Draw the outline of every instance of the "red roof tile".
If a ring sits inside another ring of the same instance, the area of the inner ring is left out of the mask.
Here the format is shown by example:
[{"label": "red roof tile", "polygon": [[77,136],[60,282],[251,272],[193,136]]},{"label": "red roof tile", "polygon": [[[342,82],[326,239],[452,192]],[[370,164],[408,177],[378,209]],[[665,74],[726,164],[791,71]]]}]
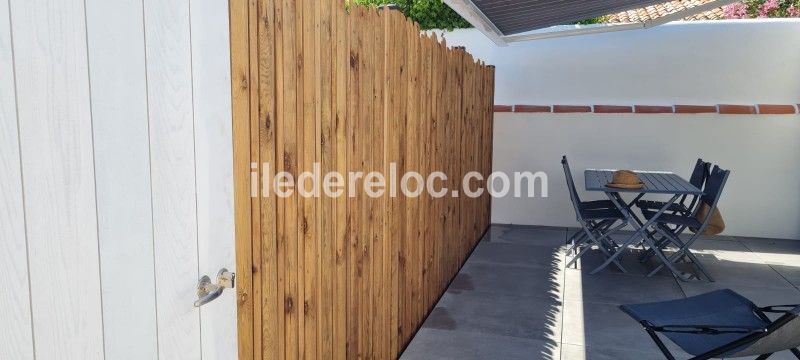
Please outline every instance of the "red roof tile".
[{"label": "red roof tile", "polygon": [[[675,0],[651,6],[617,13],[609,15],[605,23],[627,23],[640,22],[655,19],[680,11],[692,8],[701,5],[712,2],[714,0]],[[723,10],[721,6],[708,11],[687,17],[683,20],[717,20],[723,18]]]}]

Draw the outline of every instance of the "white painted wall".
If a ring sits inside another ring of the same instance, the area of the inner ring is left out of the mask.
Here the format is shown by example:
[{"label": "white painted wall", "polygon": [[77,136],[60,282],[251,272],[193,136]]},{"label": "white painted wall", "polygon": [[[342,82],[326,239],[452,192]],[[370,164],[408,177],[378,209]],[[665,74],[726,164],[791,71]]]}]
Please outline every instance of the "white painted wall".
[{"label": "white painted wall", "polygon": [[0,291],[0,337],[0,359],[236,359],[236,304],[233,290],[199,310],[192,306],[197,279],[203,274],[214,276],[221,267],[235,269],[228,26],[227,0],[150,1],[146,0],[0,0],[0,204],[0,271],[8,283]]},{"label": "white painted wall", "polygon": [[[494,169],[504,171],[545,171],[549,174],[550,197],[531,199],[493,199],[492,221],[498,223],[533,224],[563,226],[575,224],[559,161],[562,154],[568,155],[579,187],[583,184],[583,169],[592,167],[667,170],[688,176],[696,158],[701,157],[733,171],[720,205],[728,227],[725,233],[735,235],[800,239],[800,116],[678,115],[516,114],[495,113]],[[449,45],[463,45],[470,52],[496,66],[496,104],[573,104],[652,105],[741,103],[745,104],[764,103],[797,104],[800,97],[800,19],[785,20],[731,21],[677,23],[644,30],[542,40],[497,47],[475,30],[458,30],[445,35]],[[599,198],[602,194],[586,194],[587,198]]]},{"label": "white painted wall", "polygon": [[[800,173],[800,115],[769,116],[711,115],[638,115],[562,114],[539,115],[495,113],[493,170],[510,172],[527,170],[546,171],[549,181],[549,198],[517,198],[509,197],[492,199],[492,222],[503,223],[573,226],[575,217],[570,202],[560,161],[561,155],[568,155],[578,190],[583,190],[583,170],[587,168],[613,168],[672,171],[688,177],[698,156],[732,171],[719,206],[727,224],[726,235],[800,239],[800,186],[797,181]],[[582,199],[603,199],[603,194],[581,192]]]},{"label": "white painted wall", "polygon": [[800,19],[767,19],[763,20],[745,20],[672,23],[645,30],[637,30],[513,43],[506,47],[498,47],[474,29],[458,30],[444,34],[448,44],[464,46],[469,53],[496,66],[496,104],[624,104],[628,103],[651,104],[784,103],[798,103],[800,97]]}]

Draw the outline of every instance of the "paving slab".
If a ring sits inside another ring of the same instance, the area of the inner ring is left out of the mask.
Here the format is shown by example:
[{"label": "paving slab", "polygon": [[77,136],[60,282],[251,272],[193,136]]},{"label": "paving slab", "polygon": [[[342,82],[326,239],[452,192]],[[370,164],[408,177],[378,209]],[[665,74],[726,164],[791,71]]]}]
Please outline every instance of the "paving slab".
[{"label": "paving slab", "polygon": [[[566,228],[532,227],[513,225],[493,225],[407,348],[401,359],[495,359],[634,360],[663,359],[661,353],[639,324],[618,309],[619,304],[672,300],[729,287],[762,306],[780,304],[800,303],[800,242],[723,236],[703,237],[692,247],[717,281],[678,281],[665,271],[651,278],[644,276],[658,264],[657,259],[645,264],[638,263],[637,253],[631,251],[622,257],[630,273],[624,274],[611,267],[594,276],[588,273],[605,259],[599,251],[591,252],[579,262],[576,269],[565,269],[565,242],[569,232]],[[668,340],[667,345],[679,359],[690,357]],[[770,359],[794,359],[790,353],[779,353]],[[682,270],[692,270],[691,264],[678,264]]]},{"label": "paving slab", "polygon": [[418,333],[401,356],[402,360],[429,360],[433,359],[450,360],[472,360],[501,359],[507,360],[560,359],[560,344],[556,342],[503,336],[491,335],[461,331],[428,329],[423,328]]}]

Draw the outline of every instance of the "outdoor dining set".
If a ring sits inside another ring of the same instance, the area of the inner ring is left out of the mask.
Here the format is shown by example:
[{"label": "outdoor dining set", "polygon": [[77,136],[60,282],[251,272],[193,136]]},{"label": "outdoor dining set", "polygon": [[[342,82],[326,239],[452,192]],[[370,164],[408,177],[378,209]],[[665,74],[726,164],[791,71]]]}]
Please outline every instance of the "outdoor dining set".
[{"label": "outdoor dining set", "polygon": [[[566,156],[563,156],[562,162],[572,203],[581,228],[568,242],[571,246],[569,253],[574,254],[566,266],[571,267],[583,255],[593,248],[599,249],[606,257],[606,261],[590,273],[594,274],[613,264],[623,273],[627,272],[621,261],[621,256],[635,245],[644,249],[638,259],[644,263],[655,256],[662,262],[647,275],[651,277],[666,267],[679,279],[688,281],[696,276],[679,271],[677,264],[681,262],[691,263],[708,281],[715,281],[691,251],[691,247],[701,234],[717,234],[724,226],[717,205],[730,172],[717,166],[712,169],[710,163],[698,159],[688,181],[673,173],[665,172],[587,169],[584,174],[586,190],[606,193],[608,200],[582,201],[578,194]],[[620,243],[613,235],[627,226],[631,226],[635,231]],[[672,196],[665,201],[648,200],[643,197],[654,194]],[[636,194],[630,202],[622,198],[622,193]],[[681,237],[687,230],[691,232],[690,237]],[[668,248],[675,249],[671,254],[666,253]]]},{"label": "outdoor dining set", "polygon": [[[638,261],[645,262],[656,256],[660,261],[647,276],[651,277],[666,267],[680,281],[689,281],[700,277],[678,269],[680,263],[691,264],[707,281],[714,282],[713,278],[690,249],[701,235],[715,235],[724,231],[724,224],[717,206],[730,171],[698,159],[688,181],[671,172],[585,169],[585,190],[605,193],[608,200],[582,201],[577,192],[567,158],[561,159],[570,196],[581,229],[568,240],[570,258],[566,267],[571,267],[585,254],[592,249],[597,248],[605,255],[606,261],[590,272],[594,275],[612,264],[623,273],[627,272],[621,258],[625,252],[635,248],[642,249]],[[676,355],[664,344],[664,338],[669,339],[696,360],[753,356],[758,360],[766,359],[779,352],[788,351],[800,360],[800,305],[784,305],[761,307],[730,289],[723,289],[687,298],[651,303],[621,305],[620,309],[640,324],[668,360],[674,360]],[[630,236],[618,238],[611,235],[630,225],[634,230]],[[655,194],[670,197],[665,202],[643,198]],[[635,197],[628,202],[622,197],[623,192]]]}]

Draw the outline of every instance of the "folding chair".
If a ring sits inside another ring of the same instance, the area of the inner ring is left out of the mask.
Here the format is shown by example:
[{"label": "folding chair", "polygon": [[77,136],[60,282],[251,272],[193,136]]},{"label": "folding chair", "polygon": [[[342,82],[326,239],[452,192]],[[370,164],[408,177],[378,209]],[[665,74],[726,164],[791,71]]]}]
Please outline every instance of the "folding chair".
[{"label": "folding chair", "polygon": [[[576,190],[566,156],[563,156],[561,162],[564,170],[571,201],[576,215],[576,219],[581,226],[581,230],[570,239],[572,245],[568,252],[575,254],[566,267],[571,266],[582,256],[595,245],[608,257],[615,252],[617,246],[611,237],[613,233],[627,225],[627,221],[625,217],[614,205],[610,200],[603,200],[582,202]],[[613,262],[622,272],[626,272],[625,268],[617,261]],[[613,226],[617,221],[621,221],[619,225]]]},{"label": "folding chair", "polygon": [[[575,190],[574,195],[582,209],[588,210],[611,209],[616,209],[616,207],[612,201],[608,200],[581,201]],[[571,170],[566,155],[563,155],[561,161],[564,168],[565,174],[568,174],[568,186],[571,186],[570,191],[574,190],[574,182],[572,182]],[[584,231],[578,231],[567,240],[567,244],[574,244],[576,238],[581,238],[585,237]],[[569,195],[573,196],[572,191]]]},{"label": "folding chair", "polygon": [[[707,179],[704,193],[700,198],[699,204],[688,215],[668,214],[662,214],[655,220],[654,231],[669,241],[659,242],[650,250],[655,251],[663,251],[668,242],[673,244],[679,249],[652,271],[648,276],[652,276],[666,266],[677,276],[678,272],[674,264],[686,258],[692,262],[709,281],[713,282],[714,280],[695,256],[691,253],[690,248],[707,227],[716,208],[729,175],[730,171],[715,166]],[[696,219],[696,215],[704,203],[710,208],[702,222]],[[686,228],[690,228],[695,233],[685,241],[681,240],[679,236]],[[648,220],[657,214],[651,210],[642,209],[642,213]],[[668,226],[674,225],[675,229]],[[679,277],[683,280],[687,278]]]},{"label": "folding chair", "polygon": [[[700,189],[704,188],[704,184],[710,173],[711,167],[711,163],[703,161],[703,159],[698,159],[690,176],[689,183]],[[685,204],[689,195],[685,194],[677,201],[669,206],[667,210],[669,213],[681,215],[690,215],[698,203],[700,196],[693,196],[689,204]],[[640,200],[635,202],[636,206],[642,210],[656,211],[662,208],[666,203],[662,201],[648,200]],[[655,254],[653,249],[648,249],[641,254],[639,258],[640,262],[646,262]],[[656,245],[660,247],[668,245],[669,238],[661,237],[655,240]],[[653,238],[657,233],[652,230],[649,235]]]},{"label": "folding chair", "polygon": [[[778,352],[789,350],[800,360],[800,317],[800,305],[771,306],[759,308],[747,299],[731,290],[726,289],[683,299],[663,302],[620,306],[622,310],[642,325],[667,359],[675,360],[674,356],[667,348],[659,335],[667,338],[693,357],[689,360],[702,360],[716,358],[733,358],[758,355],[757,359],[763,360]],[[767,317],[768,313],[783,314],[774,322]]]}]

